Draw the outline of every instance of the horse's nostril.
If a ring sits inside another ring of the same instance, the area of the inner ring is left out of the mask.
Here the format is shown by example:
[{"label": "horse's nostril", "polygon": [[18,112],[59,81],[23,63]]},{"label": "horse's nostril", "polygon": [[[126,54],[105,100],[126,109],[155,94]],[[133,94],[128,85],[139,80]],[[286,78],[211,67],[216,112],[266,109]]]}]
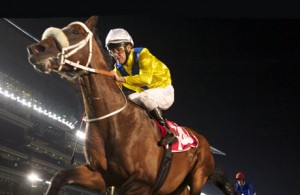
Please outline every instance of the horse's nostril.
[{"label": "horse's nostril", "polygon": [[45,51],[45,47],[44,47],[40,45],[35,45],[35,46],[28,48],[28,50],[30,53],[31,54],[36,54],[41,53]]}]

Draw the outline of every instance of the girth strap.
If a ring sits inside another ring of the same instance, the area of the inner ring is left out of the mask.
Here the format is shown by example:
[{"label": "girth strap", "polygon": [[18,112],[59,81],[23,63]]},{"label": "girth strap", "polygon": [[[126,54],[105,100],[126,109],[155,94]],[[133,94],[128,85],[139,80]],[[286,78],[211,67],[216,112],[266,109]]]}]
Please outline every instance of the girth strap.
[{"label": "girth strap", "polygon": [[161,187],[164,183],[168,175],[171,165],[173,157],[173,153],[171,151],[171,145],[167,145],[169,146],[165,148],[164,151],[162,159],[158,173],[156,180],[156,183],[154,185],[152,194],[155,194]]}]

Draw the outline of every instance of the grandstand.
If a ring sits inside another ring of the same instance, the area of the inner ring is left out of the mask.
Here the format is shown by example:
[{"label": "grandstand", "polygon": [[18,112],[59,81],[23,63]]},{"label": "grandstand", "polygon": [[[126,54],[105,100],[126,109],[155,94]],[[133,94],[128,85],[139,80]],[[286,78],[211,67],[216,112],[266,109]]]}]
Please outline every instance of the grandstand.
[{"label": "grandstand", "polygon": [[[35,71],[29,64],[23,65],[22,60],[25,64],[27,60],[26,53],[26,46],[30,41],[24,35],[0,18],[0,37],[1,45],[0,50],[1,54],[0,61],[0,127],[1,131],[0,142],[0,194],[9,195],[39,195],[44,194],[49,184],[51,178],[56,172],[85,162],[83,154],[83,150],[82,141],[76,135],[78,128],[82,127],[80,115],[82,115],[83,110],[80,103],[80,96],[74,87],[70,87],[67,83],[60,78],[53,76],[44,78],[36,72],[35,80],[30,76],[29,71]],[[61,189],[60,194],[67,195],[87,195],[100,194],[88,190],[77,187],[66,186]],[[77,144],[74,161],[71,165],[71,159],[75,144]],[[13,42],[18,45],[18,49],[9,44]]]}]

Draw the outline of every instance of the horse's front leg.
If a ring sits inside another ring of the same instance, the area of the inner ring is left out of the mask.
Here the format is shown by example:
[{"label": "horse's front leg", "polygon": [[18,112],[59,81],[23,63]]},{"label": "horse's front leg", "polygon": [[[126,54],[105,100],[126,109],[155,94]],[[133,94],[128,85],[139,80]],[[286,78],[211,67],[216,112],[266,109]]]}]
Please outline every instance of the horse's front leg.
[{"label": "horse's front leg", "polygon": [[70,185],[79,186],[87,189],[94,190],[98,192],[104,192],[106,188],[106,185],[101,174],[100,173],[93,170],[88,166],[90,165],[80,165],[80,166],[65,170],[59,172],[54,175],[51,180],[51,184],[49,186],[47,190],[46,195],[58,195],[59,192],[62,186],[66,185]]}]

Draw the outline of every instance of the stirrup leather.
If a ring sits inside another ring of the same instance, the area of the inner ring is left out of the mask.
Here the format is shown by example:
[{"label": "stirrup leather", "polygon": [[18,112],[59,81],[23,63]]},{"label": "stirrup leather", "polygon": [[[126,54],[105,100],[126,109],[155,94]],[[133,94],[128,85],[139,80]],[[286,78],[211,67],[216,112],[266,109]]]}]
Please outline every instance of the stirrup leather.
[{"label": "stirrup leather", "polygon": [[168,132],[166,136],[163,138],[162,139],[162,140],[158,142],[158,145],[161,146],[169,144],[173,144],[177,142],[178,141],[174,134],[170,132]]}]

